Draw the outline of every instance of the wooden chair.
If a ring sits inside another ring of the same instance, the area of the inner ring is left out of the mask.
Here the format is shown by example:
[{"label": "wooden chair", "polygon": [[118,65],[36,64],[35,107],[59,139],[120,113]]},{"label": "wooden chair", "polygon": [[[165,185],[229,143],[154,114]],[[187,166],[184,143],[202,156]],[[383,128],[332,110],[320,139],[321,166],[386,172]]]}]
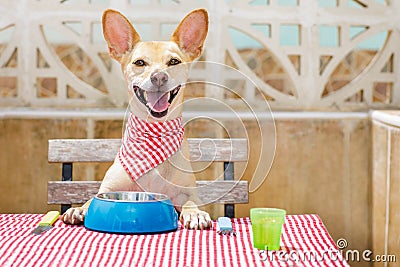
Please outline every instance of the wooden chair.
[{"label": "wooden chair", "polygon": [[[92,197],[96,195],[100,186],[101,181],[72,181],[72,175],[73,163],[78,162],[112,162],[116,155],[121,144],[121,139],[57,139],[53,140],[49,140],[48,151],[48,161],[51,163],[62,163],[62,181],[48,181],[48,204],[61,204],[61,213],[65,212],[73,204],[82,204]],[[217,181],[213,181],[212,186],[205,186],[212,181],[197,181],[198,193],[201,200],[205,203],[218,203],[225,204],[225,216],[233,218],[235,215],[234,208],[234,204],[243,203],[248,203],[248,185],[247,181],[234,181],[234,162],[247,161],[248,157],[247,139],[188,139],[190,150],[191,161],[202,162],[224,162],[224,180]],[[227,188],[231,188],[231,190],[227,192]]]}]

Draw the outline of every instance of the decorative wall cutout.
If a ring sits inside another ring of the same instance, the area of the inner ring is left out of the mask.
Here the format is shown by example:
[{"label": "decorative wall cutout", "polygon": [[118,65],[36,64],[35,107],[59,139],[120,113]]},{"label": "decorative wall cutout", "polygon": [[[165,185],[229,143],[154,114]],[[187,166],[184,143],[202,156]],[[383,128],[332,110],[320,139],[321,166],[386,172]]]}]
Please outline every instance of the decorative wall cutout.
[{"label": "decorative wall cutout", "polygon": [[0,78],[0,97],[6,99],[18,97],[17,96],[18,89],[17,84],[17,78],[15,77],[4,76]]}]

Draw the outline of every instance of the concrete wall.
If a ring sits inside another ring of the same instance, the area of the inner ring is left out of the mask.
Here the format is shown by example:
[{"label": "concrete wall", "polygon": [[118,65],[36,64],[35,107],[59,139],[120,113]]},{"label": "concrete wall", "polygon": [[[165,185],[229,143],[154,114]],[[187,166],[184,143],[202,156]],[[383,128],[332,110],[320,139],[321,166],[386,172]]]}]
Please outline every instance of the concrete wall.
[{"label": "concrete wall", "polygon": [[[373,124],[373,146],[372,199],[372,248],[376,255],[396,255],[399,262],[399,253],[400,249],[400,163],[400,111],[376,111],[372,114]],[[374,266],[398,266],[398,262],[386,263],[375,263]]]}]

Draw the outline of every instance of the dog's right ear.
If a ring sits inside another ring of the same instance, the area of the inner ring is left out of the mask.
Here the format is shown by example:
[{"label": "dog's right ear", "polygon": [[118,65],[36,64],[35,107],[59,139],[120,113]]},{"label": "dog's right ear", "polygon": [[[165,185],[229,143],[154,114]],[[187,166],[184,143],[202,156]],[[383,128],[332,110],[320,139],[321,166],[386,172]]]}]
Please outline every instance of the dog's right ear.
[{"label": "dog's right ear", "polygon": [[103,34],[106,41],[108,45],[110,55],[115,59],[120,62],[124,58],[122,57],[133,49],[133,48],[141,39],[139,35],[134,28],[127,18],[119,12],[111,9],[107,9],[109,10],[104,11],[102,19]]}]

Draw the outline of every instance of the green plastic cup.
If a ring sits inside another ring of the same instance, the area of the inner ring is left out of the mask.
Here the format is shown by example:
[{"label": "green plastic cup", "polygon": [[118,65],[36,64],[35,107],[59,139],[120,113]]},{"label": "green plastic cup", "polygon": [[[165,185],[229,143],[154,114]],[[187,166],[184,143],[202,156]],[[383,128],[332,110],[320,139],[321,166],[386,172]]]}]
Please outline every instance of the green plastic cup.
[{"label": "green plastic cup", "polygon": [[252,208],[250,211],[250,217],[252,225],[253,237],[253,247],[263,250],[280,250],[280,241],[282,228],[286,215],[286,211],[282,209],[270,208]]}]

